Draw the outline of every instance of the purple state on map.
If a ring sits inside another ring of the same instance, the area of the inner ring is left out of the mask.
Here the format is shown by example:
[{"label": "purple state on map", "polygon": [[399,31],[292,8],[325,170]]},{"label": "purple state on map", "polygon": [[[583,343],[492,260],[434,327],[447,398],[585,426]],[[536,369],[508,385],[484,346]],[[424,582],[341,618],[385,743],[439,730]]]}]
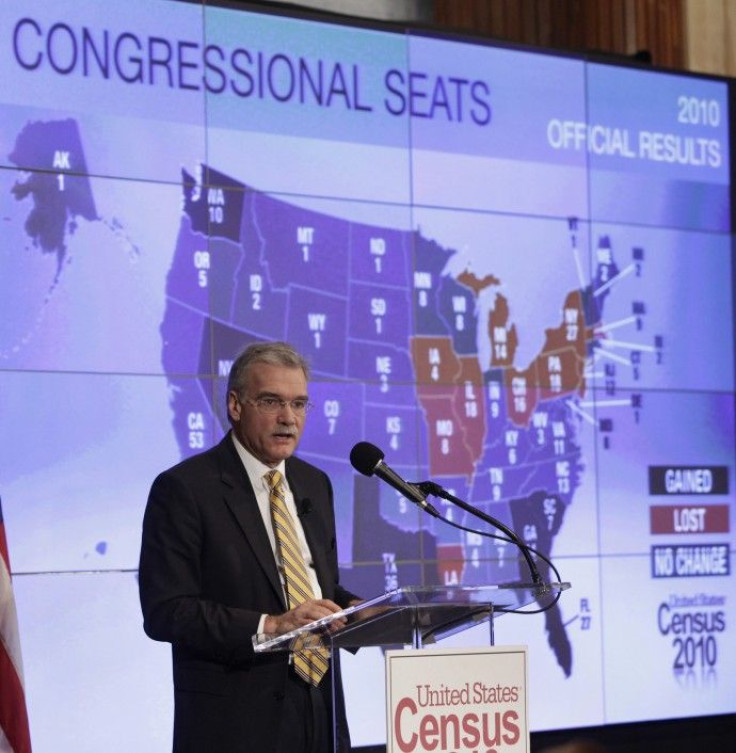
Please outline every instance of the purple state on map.
[{"label": "purple state on map", "polygon": [[468,355],[477,354],[477,323],[476,300],[471,290],[455,281],[452,277],[446,276],[441,279],[437,299],[437,306],[441,319],[445,322],[446,330],[452,337],[453,349],[457,355]]},{"label": "purple state on map", "polygon": [[284,289],[290,286],[310,287],[346,298],[348,290],[348,271],[350,230],[348,221],[303,208],[258,192],[253,198],[250,221],[260,242],[262,262],[268,265],[271,283],[275,289]]},{"label": "purple state on map", "polygon": [[348,300],[321,291],[317,286],[306,289],[294,286],[290,289],[286,335],[288,341],[299,344],[300,351],[309,361],[314,376],[346,378]]},{"label": "purple state on map", "polygon": [[350,318],[349,335],[351,339],[396,345],[405,348],[410,338],[410,313],[411,301],[407,290],[361,283],[350,283]]},{"label": "purple state on map", "polygon": [[182,170],[182,180],[184,196],[184,210],[191,220],[193,231],[212,238],[225,238],[239,243],[245,188],[243,184],[217,171],[208,169],[210,181],[203,185],[197,182],[186,170]]},{"label": "purple state on map", "polygon": [[441,315],[442,306],[438,299],[442,277],[442,273],[449,259],[455,252],[444,248],[434,241],[422,237],[419,233],[415,233],[414,238],[416,259],[413,283],[413,293],[415,317],[415,332],[416,336],[429,335],[446,335],[450,334],[446,320]]},{"label": "purple state on map", "polygon": [[212,379],[195,377],[177,377],[169,375],[168,379],[169,391],[169,402],[173,413],[172,422],[174,433],[182,459],[207,449],[220,439],[221,435],[220,423],[213,410],[212,395],[213,390]]},{"label": "purple state on map", "polygon": [[[203,313],[191,308],[175,298],[167,297],[165,312],[160,328],[162,347],[162,364],[165,374],[170,376],[179,375],[193,375],[201,373],[202,357],[202,344],[209,341],[210,319]],[[205,374],[211,374],[211,367],[208,362]]]},{"label": "purple state on map", "polygon": [[31,172],[25,180],[16,182],[10,191],[19,202],[30,196],[34,201],[25,223],[25,230],[34,243],[42,252],[55,254],[57,258],[57,281],[66,257],[67,248],[66,237],[76,231],[78,217],[91,221],[99,219],[90,185],[87,166],[77,123],[74,119],[55,121],[37,121],[28,123],[17,137],[9,160],[23,170],[38,170],[42,172]]},{"label": "purple state on map", "polygon": [[[553,538],[559,533],[567,507],[556,494],[551,494],[543,489],[539,489],[524,497],[513,500],[510,506],[513,520],[513,530],[524,532],[524,540],[526,544],[539,551],[547,554],[551,551]],[[558,603],[551,607],[544,612],[546,629],[549,645],[566,677],[570,677],[572,670],[572,648],[562,618]],[[543,580],[549,582],[556,580],[548,564],[543,560],[536,558],[538,568]]]},{"label": "purple state on map", "polygon": [[394,394],[395,402],[378,403],[366,402],[364,423],[365,427],[365,437],[384,451],[387,464],[393,466],[404,466],[410,475],[415,476],[421,469],[417,467],[417,457],[422,454],[419,432],[423,416],[416,403],[414,387],[407,385],[400,385]]},{"label": "purple state on map", "polygon": [[357,383],[330,381],[321,381],[312,377],[309,384],[309,397],[313,407],[308,416],[308,430],[304,432],[299,445],[299,456],[311,454],[316,458],[314,462],[320,466],[320,460],[330,456],[344,464],[351,448],[365,436],[363,410],[364,386]]},{"label": "purple state on map", "polygon": [[380,401],[392,400],[392,384],[405,384],[413,382],[413,368],[408,350],[403,346],[399,347],[389,343],[371,343],[350,339],[348,343],[348,374],[349,378],[368,382],[366,399]]},{"label": "purple state on map", "polygon": [[270,265],[266,262],[265,255],[266,244],[253,210],[258,200],[258,194],[248,193],[245,198],[239,245],[227,252],[230,260],[225,269],[218,269],[213,276],[212,291],[213,298],[228,302],[228,313],[222,317],[232,325],[257,334],[263,339],[284,339],[286,330],[286,318],[288,310],[289,292],[287,288],[275,289]]},{"label": "purple state on map", "polygon": [[[592,284],[582,290],[582,301],[585,323],[589,328],[601,322],[603,305],[610,291],[610,283],[620,272],[613,256],[611,244],[609,236],[604,235],[599,237],[595,253],[596,263],[595,277]],[[592,340],[589,344],[589,355],[591,355],[595,348],[600,347],[597,340]]]},{"label": "purple state on map", "polygon": [[207,314],[209,309],[210,259],[207,235],[193,231],[191,218],[185,214],[181,220],[172,263],[167,275],[166,288],[167,299],[200,312],[203,316]]},{"label": "purple state on map", "polygon": [[412,234],[402,231],[356,223],[352,223],[350,241],[350,277],[352,281],[381,285],[389,285],[409,291],[411,280],[411,243]]}]

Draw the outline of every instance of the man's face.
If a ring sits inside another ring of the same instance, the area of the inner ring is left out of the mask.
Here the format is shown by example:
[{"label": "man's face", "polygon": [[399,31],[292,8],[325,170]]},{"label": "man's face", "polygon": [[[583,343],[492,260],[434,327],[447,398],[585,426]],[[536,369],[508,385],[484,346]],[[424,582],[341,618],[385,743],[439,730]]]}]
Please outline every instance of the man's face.
[{"label": "man's face", "polygon": [[[306,377],[301,369],[279,366],[263,363],[255,363],[247,370],[247,378],[243,393],[240,397],[232,390],[228,396],[228,410],[236,436],[247,450],[267,466],[274,467],[294,453],[305,423],[305,414],[297,415],[288,403],[295,399],[306,400],[308,396]],[[267,413],[257,408],[256,401],[260,398],[274,398],[288,402],[284,407],[280,407],[273,413]]]}]

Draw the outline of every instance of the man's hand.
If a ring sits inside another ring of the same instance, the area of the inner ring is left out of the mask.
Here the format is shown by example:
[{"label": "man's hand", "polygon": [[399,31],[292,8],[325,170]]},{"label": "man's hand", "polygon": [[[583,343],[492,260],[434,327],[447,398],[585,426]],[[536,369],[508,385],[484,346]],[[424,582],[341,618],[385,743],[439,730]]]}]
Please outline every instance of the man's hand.
[{"label": "man's hand", "polygon": [[[313,599],[304,602],[296,607],[280,615],[269,615],[265,618],[263,629],[266,634],[281,635],[302,627],[312,622],[323,618],[340,611],[340,607],[332,601],[327,599]],[[331,633],[346,625],[346,619],[333,620],[327,628]]]}]

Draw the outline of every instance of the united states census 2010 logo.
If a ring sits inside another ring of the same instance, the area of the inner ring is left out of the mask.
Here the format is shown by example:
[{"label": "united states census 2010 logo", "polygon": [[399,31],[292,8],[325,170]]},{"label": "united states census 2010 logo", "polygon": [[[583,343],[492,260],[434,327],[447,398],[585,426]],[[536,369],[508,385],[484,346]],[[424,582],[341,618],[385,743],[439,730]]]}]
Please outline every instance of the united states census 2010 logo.
[{"label": "united states census 2010 logo", "polygon": [[672,668],[676,676],[686,676],[690,678],[714,679],[719,657],[720,642],[727,628],[726,596],[700,593],[690,596],[671,594],[668,600],[659,604],[657,611],[657,626],[660,634],[671,641],[673,651],[672,658]]}]

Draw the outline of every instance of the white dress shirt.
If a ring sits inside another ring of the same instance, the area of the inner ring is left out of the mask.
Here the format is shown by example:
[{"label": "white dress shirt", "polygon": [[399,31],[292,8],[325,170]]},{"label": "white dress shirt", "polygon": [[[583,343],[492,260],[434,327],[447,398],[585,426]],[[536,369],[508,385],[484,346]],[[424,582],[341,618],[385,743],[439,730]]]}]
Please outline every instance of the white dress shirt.
[{"label": "white dress shirt", "polygon": [[[270,509],[270,489],[265,477],[271,470],[278,470],[282,475],[284,480],[285,498],[286,506],[293,520],[294,526],[305,562],[315,598],[322,598],[322,593],[313,564],[313,560],[296,507],[294,497],[286,479],[285,460],[274,468],[266,465],[252,455],[241,443],[233,432],[232,437],[234,445],[247,473],[256,497],[257,503],[268,535],[275,561],[279,563],[280,559],[277,549]],[[261,616],[258,628],[259,633],[263,633],[263,625],[267,615]],[[282,568],[278,567],[282,588],[284,584]]]}]

